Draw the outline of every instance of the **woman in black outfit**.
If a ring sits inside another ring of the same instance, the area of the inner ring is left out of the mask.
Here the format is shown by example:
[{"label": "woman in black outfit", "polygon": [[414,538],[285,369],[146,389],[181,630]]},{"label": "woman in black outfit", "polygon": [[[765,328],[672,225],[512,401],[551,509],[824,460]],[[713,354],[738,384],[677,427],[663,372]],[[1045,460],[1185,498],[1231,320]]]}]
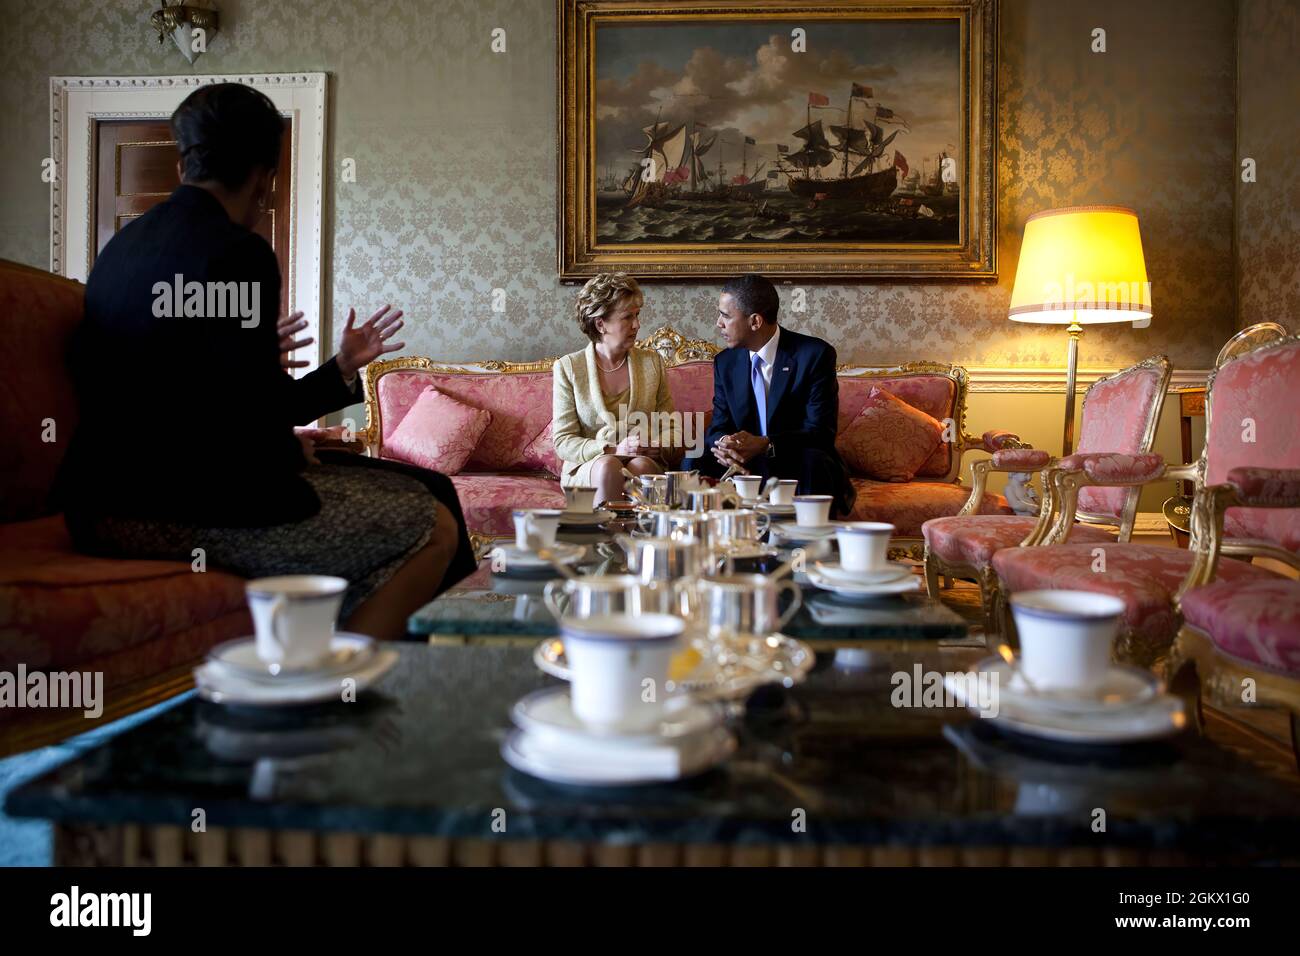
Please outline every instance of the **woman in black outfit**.
[{"label": "woman in black outfit", "polygon": [[[416,467],[343,453],[320,452],[319,463],[308,464],[293,427],[361,400],[359,373],[368,362],[403,345],[389,340],[403,323],[387,306],[359,325],[351,312],[335,357],[297,381],[282,370],[277,319],[281,280],[275,255],[266,241],[252,231],[270,195],[281,146],[282,120],[268,97],[238,83],[196,89],[171,116],[182,183],[170,197],[122,229],[100,252],[87,282],[84,320],[74,338],[70,358],[82,416],[60,475],[60,496],[75,543],[88,553],[124,558],[193,560],[201,547],[208,565],[248,577],[293,573],[333,574],[351,582],[341,615],[347,629],[385,638],[401,637],[409,614],[474,569],[474,561],[457,496],[447,477]],[[178,281],[188,290],[180,316],[171,291]],[[191,300],[188,289],[206,293]]]}]

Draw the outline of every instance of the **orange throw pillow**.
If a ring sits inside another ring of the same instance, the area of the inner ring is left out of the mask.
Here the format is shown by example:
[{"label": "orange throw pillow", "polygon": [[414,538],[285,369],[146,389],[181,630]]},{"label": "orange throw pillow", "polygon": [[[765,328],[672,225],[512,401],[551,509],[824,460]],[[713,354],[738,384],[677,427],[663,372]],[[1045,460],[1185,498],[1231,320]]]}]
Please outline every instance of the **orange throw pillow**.
[{"label": "orange throw pillow", "polygon": [[837,439],[837,447],[851,471],[880,481],[903,482],[911,480],[942,442],[944,425],[930,415],[908,404],[886,390],[877,386],[872,388],[860,413]]},{"label": "orange throw pillow", "polygon": [[385,443],[385,456],[450,475],[459,473],[473,453],[479,440],[492,420],[491,412],[465,404],[447,395],[431,385],[424,389]]}]

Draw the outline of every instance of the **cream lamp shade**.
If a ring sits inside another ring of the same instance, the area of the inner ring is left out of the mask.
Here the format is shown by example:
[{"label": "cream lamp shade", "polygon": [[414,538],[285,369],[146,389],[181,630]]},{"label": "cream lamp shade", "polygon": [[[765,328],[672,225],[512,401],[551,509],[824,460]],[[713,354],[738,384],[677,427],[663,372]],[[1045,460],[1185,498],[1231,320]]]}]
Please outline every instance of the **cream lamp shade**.
[{"label": "cream lamp shade", "polygon": [[1136,212],[1121,206],[1091,205],[1048,210],[1034,214],[1027,219],[1010,305],[1010,318],[1015,321],[1046,324],[1092,324],[1128,321],[1145,328],[1152,315],[1151,295]]}]

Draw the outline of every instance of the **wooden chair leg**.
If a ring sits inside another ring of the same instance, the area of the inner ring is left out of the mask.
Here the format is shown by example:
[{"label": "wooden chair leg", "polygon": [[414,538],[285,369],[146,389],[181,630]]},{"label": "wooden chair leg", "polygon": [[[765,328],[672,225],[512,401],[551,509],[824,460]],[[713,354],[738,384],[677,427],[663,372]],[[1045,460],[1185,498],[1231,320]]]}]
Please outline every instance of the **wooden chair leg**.
[{"label": "wooden chair leg", "polygon": [[937,560],[927,547],[924,556],[924,577],[928,597],[933,600],[939,600],[939,587],[938,580],[939,574]]}]

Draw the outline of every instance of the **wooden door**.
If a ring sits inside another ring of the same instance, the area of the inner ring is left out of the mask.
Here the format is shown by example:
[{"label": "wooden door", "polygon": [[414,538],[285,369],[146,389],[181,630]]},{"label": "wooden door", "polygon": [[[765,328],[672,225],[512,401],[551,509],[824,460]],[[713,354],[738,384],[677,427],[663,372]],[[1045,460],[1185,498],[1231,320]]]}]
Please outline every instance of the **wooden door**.
[{"label": "wooden door", "polygon": [[[178,152],[168,124],[165,120],[140,121],[97,121],[95,131],[95,194],[94,252],[95,256],[118,230],[169,196],[179,184],[176,168]],[[254,229],[271,244],[279,263],[281,278],[280,315],[287,314],[290,282],[290,199],[292,192],[292,124],[290,118],[284,118],[285,131],[271,201]]]}]

